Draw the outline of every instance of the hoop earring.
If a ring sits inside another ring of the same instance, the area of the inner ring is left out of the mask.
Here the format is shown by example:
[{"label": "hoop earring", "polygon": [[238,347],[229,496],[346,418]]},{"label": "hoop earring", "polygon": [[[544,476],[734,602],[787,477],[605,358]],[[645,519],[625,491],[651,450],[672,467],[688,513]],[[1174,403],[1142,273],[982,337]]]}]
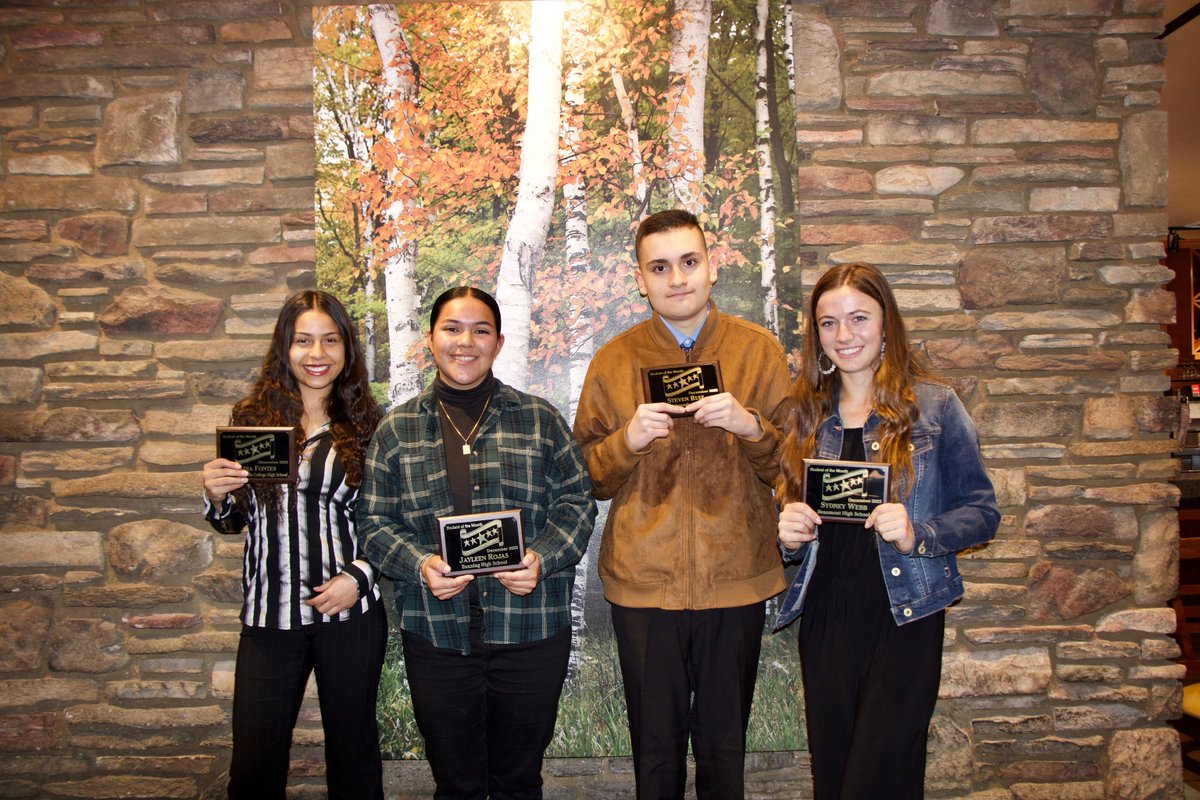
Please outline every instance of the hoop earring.
[{"label": "hoop earring", "polygon": [[[831,375],[836,370],[836,366],[823,350],[821,350],[818,355],[817,363],[818,369],[822,375]],[[821,366],[821,358],[824,357],[829,363],[829,367],[825,368]]]}]

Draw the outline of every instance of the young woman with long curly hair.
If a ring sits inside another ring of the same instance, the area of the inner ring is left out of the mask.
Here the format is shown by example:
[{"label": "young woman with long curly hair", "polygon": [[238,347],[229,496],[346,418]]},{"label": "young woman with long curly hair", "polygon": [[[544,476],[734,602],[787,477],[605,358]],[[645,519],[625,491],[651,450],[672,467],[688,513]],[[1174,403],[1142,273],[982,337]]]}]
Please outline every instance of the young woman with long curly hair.
[{"label": "young woman with long curly hair", "polygon": [[[993,489],[982,462],[976,429],[954,390],[935,380],[913,351],[893,293],[884,275],[871,265],[851,264],[830,268],[818,281],[811,294],[801,373],[793,388],[794,406],[782,448],[779,536],[785,559],[802,564],[783,602],[777,630],[799,618],[799,637],[816,800],[848,800],[922,798],[927,730],[936,703],[940,674],[945,608],[964,594],[954,553],[991,540],[1000,520]],[[804,500],[803,475],[805,458],[888,464],[891,476],[889,495],[861,522],[827,522]]]},{"label": "young woman with long curly hair", "polygon": [[319,291],[302,291],[288,299],[279,314],[260,375],[247,396],[233,406],[231,425],[294,427],[299,474],[295,482],[279,484],[249,483],[247,471],[233,461],[217,457],[203,466],[206,518],[219,533],[247,532],[243,574],[242,629],[236,661],[229,796],[233,798],[284,798],[292,734],[309,675],[315,671],[325,740],[327,779],[330,798],[383,798],[375,703],[386,640],[386,614],[372,567],[357,551],[355,513],[366,448],[382,414],[371,395],[363,355],[345,307],[332,295]]}]

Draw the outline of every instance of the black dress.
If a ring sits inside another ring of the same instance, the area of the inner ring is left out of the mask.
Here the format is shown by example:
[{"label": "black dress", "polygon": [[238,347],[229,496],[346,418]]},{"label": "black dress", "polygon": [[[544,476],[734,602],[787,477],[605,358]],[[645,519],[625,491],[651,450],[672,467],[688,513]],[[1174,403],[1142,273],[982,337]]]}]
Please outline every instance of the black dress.
[{"label": "black dress", "polygon": [[[801,618],[799,638],[816,800],[898,800],[923,798],[926,732],[937,699],[943,638],[944,611],[898,627],[892,616],[877,547],[892,547],[858,523],[827,523],[819,526],[817,559]],[[861,428],[844,430],[841,460],[866,461]]]}]

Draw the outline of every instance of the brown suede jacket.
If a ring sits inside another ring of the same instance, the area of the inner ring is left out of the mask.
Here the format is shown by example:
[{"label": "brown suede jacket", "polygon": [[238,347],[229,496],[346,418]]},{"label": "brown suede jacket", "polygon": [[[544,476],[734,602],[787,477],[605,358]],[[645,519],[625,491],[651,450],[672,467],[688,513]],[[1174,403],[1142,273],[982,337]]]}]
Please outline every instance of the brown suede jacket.
[{"label": "brown suede jacket", "polygon": [[671,434],[637,453],[629,448],[623,431],[643,399],[642,368],[675,364],[685,361],[682,351],[657,314],[612,339],[592,359],[578,406],[574,433],[584,452],[597,500],[612,499],[601,544],[599,571],[607,600],[617,605],[675,610],[738,607],[767,599],[786,588],[777,542],[777,512],[771,488],[779,470],[779,445],[786,416],[791,407],[789,374],[783,348],[766,329],[741,319],[719,313],[713,303],[688,361],[719,361],[723,388],[759,417],[764,435],[751,442],[719,428],[705,428],[689,418],[676,418]]}]

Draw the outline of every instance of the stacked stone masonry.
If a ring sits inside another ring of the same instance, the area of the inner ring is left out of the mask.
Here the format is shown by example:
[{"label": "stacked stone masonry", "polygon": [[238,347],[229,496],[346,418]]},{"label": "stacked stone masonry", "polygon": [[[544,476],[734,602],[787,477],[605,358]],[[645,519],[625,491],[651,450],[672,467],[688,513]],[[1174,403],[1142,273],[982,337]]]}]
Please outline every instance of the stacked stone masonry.
[{"label": "stacked stone masonry", "polygon": [[[866,260],[888,271],[922,350],[961,393],[977,422],[1004,516],[996,542],[962,558],[968,595],[948,616],[941,700],[930,730],[928,796],[998,800],[1182,798],[1178,737],[1166,723],[1179,714],[1181,669],[1171,635],[1178,559],[1171,434],[1180,426],[1178,407],[1162,395],[1177,357],[1160,326],[1175,313],[1161,260],[1166,226],[1166,119],[1158,106],[1163,77],[1162,0],[818,0],[794,4],[802,257],[793,274],[808,288],[825,265]],[[212,534],[198,520],[198,465],[209,456],[212,431],[249,384],[281,298],[314,282],[311,7],[305,0],[12,0],[0,14],[0,352],[0,796],[7,797],[222,797],[227,756],[241,543]],[[546,784],[555,798],[628,797],[628,759],[552,761]],[[807,754],[762,754],[748,764],[753,797],[808,797]],[[310,702],[297,732],[293,771],[296,796],[322,796],[321,732]],[[391,763],[386,770],[390,797],[429,796],[423,764]]]}]

